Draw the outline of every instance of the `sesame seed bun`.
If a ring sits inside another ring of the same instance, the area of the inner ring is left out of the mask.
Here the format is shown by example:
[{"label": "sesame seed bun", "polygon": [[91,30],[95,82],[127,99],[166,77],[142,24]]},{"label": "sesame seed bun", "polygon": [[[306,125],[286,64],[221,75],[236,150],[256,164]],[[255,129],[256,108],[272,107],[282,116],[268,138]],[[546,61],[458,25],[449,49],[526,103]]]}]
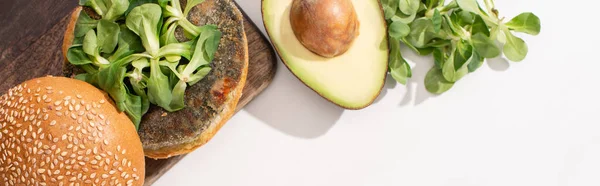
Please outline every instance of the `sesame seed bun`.
[{"label": "sesame seed bun", "polygon": [[44,77],[30,80],[10,89],[7,94],[0,96],[0,185],[143,185],[145,170],[145,165],[142,145],[133,124],[124,113],[118,111],[108,96],[103,92],[89,84],[78,80],[61,77]]}]

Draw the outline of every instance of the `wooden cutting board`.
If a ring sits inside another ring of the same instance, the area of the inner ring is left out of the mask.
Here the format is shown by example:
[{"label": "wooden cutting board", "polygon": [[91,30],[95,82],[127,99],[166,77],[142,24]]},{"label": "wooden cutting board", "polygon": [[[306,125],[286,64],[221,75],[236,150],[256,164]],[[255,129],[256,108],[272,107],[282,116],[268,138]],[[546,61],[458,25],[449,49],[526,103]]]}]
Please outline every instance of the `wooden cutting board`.
[{"label": "wooden cutting board", "polygon": [[[68,19],[68,15],[77,5],[78,0],[2,0],[0,4],[0,26],[0,93],[6,92],[11,87],[32,78],[49,75],[60,76],[64,60],[61,47],[64,32]],[[276,56],[269,42],[254,23],[253,24],[244,12],[245,19],[244,26],[248,41],[249,55],[249,67],[246,86],[244,88],[243,95],[237,106],[238,111],[247,104],[256,96],[269,85],[275,74],[277,61]],[[161,160],[146,159],[146,185],[152,185],[155,181],[185,156],[177,156],[169,159]]]}]

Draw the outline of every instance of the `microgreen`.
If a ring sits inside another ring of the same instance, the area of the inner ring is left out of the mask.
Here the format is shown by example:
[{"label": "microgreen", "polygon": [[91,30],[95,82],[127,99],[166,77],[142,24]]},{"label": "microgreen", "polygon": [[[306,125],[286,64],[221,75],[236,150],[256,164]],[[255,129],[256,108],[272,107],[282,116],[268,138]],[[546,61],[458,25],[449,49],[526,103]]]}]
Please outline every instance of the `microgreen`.
[{"label": "microgreen", "polygon": [[[138,128],[142,117],[149,109],[150,105],[154,104],[172,112],[185,108],[184,100],[186,88],[195,84],[205,77],[211,70],[210,66],[220,42],[221,33],[215,25],[195,26],[185,16],[197,5],[204,0],[188,0],[185,9],[180,8],[179,0],[80,0],[81,5],[92,8],[101,18],[97,20],[82,10],[74,30],[75,36],[74,41],[67,53],[67,57],[70,63],[83,69],[86,73],[78,74],[76,78],[90,83],[107,92],[115,102],[118,109],[126,113]],[[176,27],[182,27],[189,41],[181,42],[175,37]]]},{"label": "microgreen", "polygon": [[405,0],[382,0],[385,17],[388,24],[390,48],[389,71],[393,78],[406,85],[407,79],[411,77],[410,68],[400,53],[400,42],[421,55],[433,54],[435,64],[425,77],[425,87],[430,93],[440,94],[449,90],[459,80],[478,69],[483,63],[486,58],[494,58],[503,54],[507,59],[517,62],[525,59],[528,52],[528,47],[524,40],[514,35],[513,32],[519,32],[537,36],[541,29],[540,19],[531,12],[522,13],[505,23],[504,18],[499,16],[499,12],[495,9],[493,0],[484,0],[484,7],[475,0],[452,0],[447,3],[443,0],[423,0],[419,1]]}]

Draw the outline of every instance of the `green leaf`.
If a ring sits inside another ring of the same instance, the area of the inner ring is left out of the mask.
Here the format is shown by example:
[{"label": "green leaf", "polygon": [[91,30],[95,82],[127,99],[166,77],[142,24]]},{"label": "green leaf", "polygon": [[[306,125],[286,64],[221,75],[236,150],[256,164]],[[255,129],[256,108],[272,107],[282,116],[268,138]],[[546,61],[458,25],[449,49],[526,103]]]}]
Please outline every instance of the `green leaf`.
[{"label": "green leaf", "polygon": [[83,51],[87,54],[93,56],[99,55],[97,50],[98,48],[97,38],[96,34],[94,30],[91,30],[87,32],[84,38],[83,47]]},{"label": "green leaf", "polygon": [[452,20],[456,17],[452,16],[445,15],[442,17],[446,20],[442,22],[446,25],[442,27],[447,29],[448,34],[453,35],[461,35],[462,33],[458,26],[454,24],[455,20]]},{"label": "green leaf", "polygon": [[191,86],[195,84],[204,78],[211,70],[211,68],[206,66],[204,67],[202,67],[195,73],[190,77],[188,84]]},{"label": "green leaf", "polygon": [[458,70],[467,64],[469,60],[472,56],[474,52],[473,47],[471,44],[466,41],[462,41],[457,44],[457,48],[454,61],[454,66],[455,70]]},{"label": "green leaf", "polygon": [[476,14],[480,14],[480,8],[478,3],[477,0],[456,0],[456,1],[461,9],[465,11],[468,11]]},{"label": "green leaf", "polygon": [[109,6],[107,12],[103,17],[103,19],[111,21],[114,21],[121,17],[128,9],[129,7],[129,0],[108,0],[109,4]]},{"label": "green leaf", "polygon": [[139,129],[139,125],[141,122],[142,116],[146,113],[141,111],[147,111],[149,107],[149,104],[146,99],[143,99],[139,96],[134,95],[129,93],[129,91],[126,91],[124,106],[124,110],[127,115],[132,122],[133,122],[136,129],[137,130]]},{"label": "green leaf", "polygon": [[182,74],[184,77],[184,79],[189,77],[192,74],[200,67],[204,65],[208,65],[211,62],[217,47],[216,41],[219,41],[221,36],[221,32],[216,29],[217,28],[207,27],[206,30],[202,31],[200,35],[196,44],[195,50],[191,59],[189,63],[186,67]]},{"label": "green leaf", "polygon": [[85,73],[81,73],[83,74],[78,74],[73,78],[75,79],[83,81],[87,81],[85,82],[89,81],[89,80],[92,76],[91,74]]},{"label": "green leaf", "polygon": [[409,15],[416,14],[418,10],[421,3],[420,4],[420,0],[399,0],[399,7],[401,12],[407,15]]},{"label": "green leaf", "polygon": [[433,25],[432,21],[426,18],[421,18],[416,20],[410,25],[411,31],[407,39],[410,43],[411,44],[417,48],[421,48],[425,46],[429,41],[435,37],[433,30]]},{"label": "green leaf", "polygon": [[468,25],[473,24],[475,17],[473,13],[466,11],[462,11],[458,12],[458,14],[459,18],[460,16],[461,25]]},{"label": "green leaf", "polygon": [[435,67],[442,69],[444,63],[447,59],[447,57],[445,53],[440,48],[436,48],[435,50],[434,48],[433,54]]},{"label": "green leaf", "polygon": [[442,70],[439,69],[439,68],[433,67],[428,71],[424,81],[425,87],[430,93],[437,94],[441,94],[447,91],[453,87],[454,83],[452,82],[447,81],[442,74]]},{"label": "green leaf", "polygon": [[159,5],[162,7],[166,7],[167,5],[171,0],[157,0]]},{"label": "green leaf", "polygon": [[124,14],[126,16],[130,13],[132,9],[139,6],[143,4],[150,3],[158,3],[158,1],[156,0],[129,0],[129,6],[127,10]]},{"label": "green leaf", "polygon": [[120,28],[118,24],[114,22],[112,22],[105,20],[100,20],[99,24],[98,25],[98,30],[97,41],[101,46],[101,52],[106,53],[112,53],[117,45],[119,37],[120,32]]},{"label": "green leaf", "polygon": [[85,6],[92,8],[98,15],[103,16],[105,15],[108,10],[106,4],[105,6],[104,0],[80,0],[78,5]]},{"label": "green leaf", "polygon": [[393,21],[398,21],[402,22],[406,24],[411,24],[415,19],[417,14],[416,13],[408,15],[405,14],[400,11],[396,11],[396,14],[390,19]]},{"label": "green leaf", "polygon": [[150,104],[146,91],[148,78],[143,72],[144,69],[150,66],[148,59],[144,58],[142,58],[132,62],[132,67],[133,65],[134,69],[131,73],[128,73],[128,75],[130,82],[135,93],[141,97],[142,105],[142,113],[146,113],[148,111]]},{"label": "green leaf", "polygon": [[450,40],[436,39],[431,41],[425,45],[426,47],[437,48],[442,48],[448,46],[450,46],[452,43],[452,41]]},{"label": "green leaf", "polygon": [[150,63],[150,76],[148,82],[148,97],[150,102],[155,104],[165,109],[170,112],[175,111],[170,108],[170,103],[172,99],[172,93],[169,85],[169,81],[168,77],[161,71],[158,60],[152,59]]},{"label": "green leaf", "polygon": [[172,23],[168,28],[160,37],[160,42],[162,46],[167,45],[173,43],[177,43],[178,41],[176,37],[175,36],[175,32],[178,25],[177,23]]},{"label": "green leaf", "polygon": [[433,17],[431,19],[433,24],[434,30],[436,33],[440,32],[442,25],[442,21],[443,19],[438,9],[435,9]]},{"label": "green leaf", "polygon": [[459,80],[467,74],[468,74],[468,64],[472,61],[474,51],[472,49],[469,45],[461,44],[459,43],[455,50],[444,64],[443,63],[442,73],[445,79],[451,82],[455,82]]},{"label": "green leaf", "polygon": [[410,32],[410,27],[407,25],[399,21],[392,22],[389,27],[389,35],[395,39],[398,40],[401,38],[406,37]]},{"label": "green leaf", "polygon": [[78,66],[82,69],[87,73],[91,74],[95,74],[99,71],[98,70],[94,65],[90,64],[86,64],[84,65],[83,65]]},{"label": "green leaf", "polygon": [[469,73],[471,73],[475,71],[482,66],[483,62],[484,62],[484,58],[480,56],[476,53],[474,53],[471,61],[468,65],[468,69]]},{"label": "green leaf", "polygon": [[108,93],[114,101],[119,111],[124,111],[136,126],[137,127],[141,121],[142,114],[142,102],[140,97],[130,94],[127,88],[123,82],[126,75],[126,70],[123,63],[112,63],[109,66],[99,71],[98,73],[86,78],[86,82],[90,83],[97,86],[101,89]]},{"label": "green leaf", "polygon": [[124,25],[120,25],[120,32],[119,36],[118,47],[114,54],[107,59],[110,61],[116,61],[126,57],[134,53],[140,53],[145,51],[144,47],[142,45],[140,38],[134,33],[130,30]]},{"label": "green leaf", "polygon": [[541,27],[540,19],[534,14],[529,12],[525,13],[523,13],[512,19],[512,20],[505,24],[508,27],[512,30],[525,33],[532,35],[537,35],[540,33]]},{"label": "green leaf", "polygon": [[88,57],[81,47],[75,47],[73,48],[69,48],[67,54],[67,58],[70,63],[74,65],[78,65],[91,64],[92,62]]},{"label": "green leaf", "polygon": [[187,16],[192,8],[205,1],[206,0],[188,0],[184,11],[184,15]]},{"label": "green leaf", "polygon": [[207,38],[205,43],[204,48],[208,57],[208,62],[212,61],[217,50],[220,42],[221,36],[222,38],[222,33],[215,28],[214,31],[215,32],[211,34],[211,37]]},{"label": "green leaf", "polygon": [[158,36],[158,32],[159,24],[161,20],[162,11],[160,6],[156,4],[144,4],[132,9],[132,10],[127,17],[126,22],[127,27],[136,34],[140,36],[143,45],[149,54],[154,56],[159,49],[160,48],[160,44]]},{"label": "green leaf", "polygon": [[400,43],[399,41],[392,38],[390,38],[390,56],[389,65],[390,73],[395,80],[400,83],[406,85],[408,78],[410,78],[412,74],[411,70],[409,65],[403,57],[402,57],[400,49]]},{"label": "green leaf", "polygon": [[191,42],[186,42],[184,43],[175,43],[169,44],[160,48],[157,57],[178,56],[182,56],[188,59],[190,59],[192,55],[193,50],[192,49]]},{"label": "green leaf", "polygon": [[510,60],[515,62],[519,62],[525,59],[526,56],[528,52],[528,47],[524,40],[515,36],[510,33],[511,32],[507,30],[503,33],[505,33],[507,43],[505,44],[503,49],[504,51],[505,56]]},{"label": "green leaf", "polygon": [[479,55],[485,58],[493,58],[499,56],[501,53],[500,48],[496,45],[495,41],[494,41],[487,36],[482,33],[478,33],[474,35],[473,35],[471,39],[473,46]]},{"label": "green leaf", "polygon": [[484,35],[489,37],[490,35],[490,31],[487,25],[480,15],[476,15],[474,19],[474,21],[471,28],[471,34],[474,35],[480,33],[484,34]]},{"label": "green leaf", "polygon": [[425,4],[428,9],[432,9],[433,8],[441,5],[440,2],[440,0],[426,0]]},{"label": "green leaf", "polygon": [[73,40],[71,47],[78,46],[83,46],[83,42],[85,34],[81,37],[75,37]]},{"label": "green leaf", "polygon": [[396,12],[398,9],[399,2],[396,0],[381,0],[382,6],[384,11],[385,17],[386,20],[390,20],[396,13]]},{"label": "green leaf", "polygon": [[173,96],[170,105],[170,109],[175,110],[180,110],[184,108],[185,106],[184,97],[185,99],[185,91],[187,87],[187,86],[186,82],[180,80],[174,87],[172,93]]},{"label": "green leaf", "polygon": [[79,17],[78,17],[76,25],[75,24],[74,35],[76,37],[83,37],[88,31],[96,28],[98,24],[98,20],[95,20],[90,17],[85,11],[80,11]]}]

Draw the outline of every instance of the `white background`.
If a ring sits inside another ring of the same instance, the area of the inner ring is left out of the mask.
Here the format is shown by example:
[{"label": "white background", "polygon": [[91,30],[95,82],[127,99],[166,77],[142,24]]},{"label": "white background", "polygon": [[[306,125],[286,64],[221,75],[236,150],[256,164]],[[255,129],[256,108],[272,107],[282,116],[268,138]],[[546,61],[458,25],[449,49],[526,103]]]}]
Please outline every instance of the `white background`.
[{"label": "white background", "polygon": [[[435,97],[425,90],[422,82],[426,73],[432,65],[432,58],[419,57],[405,49],[414,71],[414,77],[408,86],[397,85],[390,77],[380,96],[372,106],[360,111],[343,110],[326,101],[302,84],[280,63],[275,79],[268,89],[228,122],[211,142],[190,154],[155,184],[159,186],[190,185],[223,186],[329,186],[333,185],[354,186],[386,186],[391,185],[430,186],[600,186],[600,59],[600,33],[596,11],[599,4],[592,0],[496,0],[496,7],[509,19],[521,12],[532,11],[542,19],[542,33],[537,37],[522,35],[529,46],[529,54],[525,61],[518,63],[508,62],[502,59],[491,60],[475,73],[469,75],[448,92]],[[238,0],[239,4],[264,33],[260,11],[260,0]]]}]

